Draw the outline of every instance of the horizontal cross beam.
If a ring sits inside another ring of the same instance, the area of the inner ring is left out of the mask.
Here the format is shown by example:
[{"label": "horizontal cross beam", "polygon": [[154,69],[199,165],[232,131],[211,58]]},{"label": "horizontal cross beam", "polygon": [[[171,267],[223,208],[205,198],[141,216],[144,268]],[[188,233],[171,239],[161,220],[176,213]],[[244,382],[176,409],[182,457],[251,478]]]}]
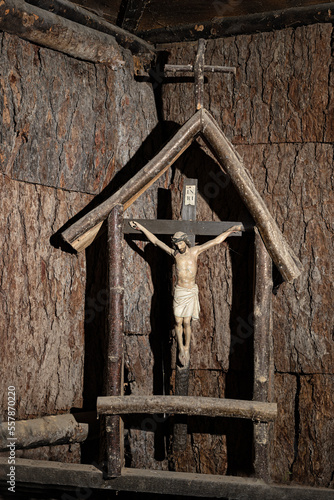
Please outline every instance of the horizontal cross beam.
[{"label": "horizontal cross beam", "polygon": [[157,414],[161,413],[195,415],[199,416],[220,417],[227,417],[242,418],[265,422],[274,421],[277,415],[277,404],[273,403],[206,397],[178,396],[113,396],[109,397],[97,397],[97,411],[98,415],[115,415],[140,413]]},{"label": "horizontal cross beam", "polygon": [[129,221],[132,220],[141,224],[147,229],[154,234],[167,235],[172,235],[177,232],[180,231],[184,232],[189,235],[208,236],[217,236],[226,231],[235,225],[242,225],[243,229],[239,232],[231,234],[231,236],[241,236],[243,231],[253,231],[253,225],[248,225],[244,226],[241,222],[235,222],[225,221],[223,222],[201,221],[171,220],[157,219],[124,219],[123,232],[125,234],[142,234],[138,231],[130,226]]},{"label": "horizontal cross beam", "polygon": [[[165,73],[188,72],[194,72],[194,67],[192,64],[182,65],[178,65],[166,64],[164,67],[164,71]],[[215,73],[215,72],[224,73],[231,73],[236,74],[236,68],[234,67],[222,66],[204,65],[203,69],[205,73],[206,72]]]}]

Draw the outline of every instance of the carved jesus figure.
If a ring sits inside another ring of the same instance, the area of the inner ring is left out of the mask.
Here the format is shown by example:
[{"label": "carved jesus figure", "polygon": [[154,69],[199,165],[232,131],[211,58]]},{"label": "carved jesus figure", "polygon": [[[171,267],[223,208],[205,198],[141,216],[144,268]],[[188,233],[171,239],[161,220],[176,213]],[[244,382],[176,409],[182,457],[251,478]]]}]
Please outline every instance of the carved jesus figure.
[{"label": "carved jesus figure", "polygon": [[172,238],[173,249],[160,240],[143,226],[135,221],[131,221],[130,225],[134,228],[142,232],[147,237],[149,241],[163,250],[174,258],[176,267],[176,284],[173,296],[173,310],[176,324],[175,329],[179,351],[178,355],[180,363],[184,366],[189,363],[189,355],[191,336],[191,319],[195,320],[199,319],[200,306],[198,296],[198,285],[195,283],[197,271],[197,260],[199,255],[210,248],[223,242],[230,234],[243,230],[241,225],[234,226],[219,235],[215,238],[201,245],[191,247],[188,237],[185,233],[181,232],[175,233]]}]

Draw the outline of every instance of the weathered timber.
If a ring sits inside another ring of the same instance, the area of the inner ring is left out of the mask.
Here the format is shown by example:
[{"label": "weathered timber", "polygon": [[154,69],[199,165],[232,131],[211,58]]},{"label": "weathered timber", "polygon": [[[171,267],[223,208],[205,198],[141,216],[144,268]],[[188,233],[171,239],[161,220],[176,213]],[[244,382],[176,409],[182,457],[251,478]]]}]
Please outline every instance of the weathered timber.
[{"label": "weathered timber", "polygon": [[83,26],[56,15],[52,13],[26,3],[22,0],[6,0],[6,2],[0,2],[0,30],[13,34],[32,42],[67,54],[79,59],[94,62],[104,63],[114,68],[122,66],[124,62],[122,55],[114,37]]},{"label": "weathered timber", "polygon": [[[257,228],[255,228],[255,280],[254,303],[254,379],[253,400],[264,402],[271,402],[273,398],[273,380],[274,376],[272,344],[272,291],[273,287],[272,272],[272,261],[267,251]],[[272,427],[270,423],[259,422],[261,423],[254,423],[254,467],[256,476],[266,481],[270,481],[270,443],[273,438],[272,431]]]},{"label": "weathered timber", "polygon": [[180,396],[128,396],[116,397],[99,397],[97,400],[97,413],[100,415],[111,415],[141,413],[150,413],[154,414],[165,413],[216,417],[220,416],[250,419],[257,421],[274,421],[277,414],[277,405],[274,403],[266,403],[251,401],[202,397]]},{"label": "weathered timber", "polygon": [[117,43],[123,47],[130,50],[134,54],[145,54],[153,58],[156,53],[154,46],[134,35],[126,30],[125,26],[120,27],[112,24],[92,12],[85,9],[67,0],[29,0],[28,3],[45,10],[51,11],[55,14],[69,20],[87,27],[112,36],[116,39]]},{"label": "weathered timber", "polygon": [[[88,424],[79,424],[72,414],[64,414],[60,415],[50,416],[27,420],[17,420],[15,423],[15,432],[13,441],[16,449],[26,449],[44,446],[83,442],[86,440],[88,433]],[[3,422],[0,426],[0,451],[8,450],[8,446],[11,437],[8,431],[8,422]]]},{"label": "weathered timber", "polygon": [[231,234],[231,237],[240,236],[245,232],[252,231],[254,226],[248,225],[244,226],[242,222],[230,222],[224,221],[220,222],[208,221],[197,221],[183,220],[149,219],[128,219],[124,218],[123,233],[126,234],[135,234],[140,238],[140,233],[135,229],[130,226],[129,222],[132,220],[145,225],[148,230],[155,234],[173,235],[176,232],[180,231],[184,232],[189,236],[197,235],[200,236],[216,236],[227,230],[235,225],[242,225],[242,231]]},{"label": "weathered timber", "polygon": [[[54,462],[50,461],[22,459],[17,458],[15,466],[16,470],[16,483],[22,489],[26,486],[31,486],[43,488],[43,493],[48,487],[66,489],[73,488],[76,493],[78,488],[89,488],[99,490],[122,491],[150,493],[161,495],[162,490],[165,494],[176,495],[184,495],[192,497],[223,498],[245,498],[245,491],[249,500],[282,500],[315,500],[329,500],[334,499],[334,491],[327,488],[314,488],[310,487],[273,484],[269,485],[258,479],[241,477],[206,474],[196,474],[156,470],[123,468],[121,477],[105,480],[100,469],[92,465]],[[8,458],[0,458],[0,483],[2,488],[8,490]]]},{"label": "weathered timber", "polygon": [[302,265],[292,250],[287,243],[261,197],[255,188],[254,184],[250,175],[244,167],[240,158],[233,146],[225,136],[211,115],[205,110],[203,110],[203,136],[206,141],[229,176],[246,206],[250,212],[256,223],[269,253],[283,277],[287,282],[292,281],[300,275],[302,270]]},{"label": "weathered timber", "polygon": [[72,246],[75,250],[80,251],[84,250],[94,239],[99,231],[103,221],[114,206],[121,203],[125,210],[158,179],[177,159],[187,148],[191,143],[195,136],[200,132],[201,124],[201,113],[197,113],[185,123],[172,139],[152,160],[113,195],[87,214],[67,228],[62,234],[63,239]]},{"label": "weathered timber", "polygon": [[318,23],[329,23],[333,22],[334,2],[325,3],[298,7],[288,9],[237,16],[217,18],[210,22],[201,23],[201,30],[198,29],[198,24],[190,24],[179,27],[156,29],[137,32],[138,36],[155,44],[159,44],[192,41],[200,39],[198,38],[212,39],[221,38],[238,35],[244,35],[268,31],[272,31],[292,27],[296,27]]},{"label": "weathered timber", "polygon": [[[108,329],[107,361],[105,379],[105,394],[108,396],[121,396],[123,393],[123,363],[124,309],[123,253],[123,206],[117,205],[111,212],[108,218],[108,247],[109,269]],[[123,435],[121,422],[119,416],[115,415],[106,417],[106,440],[107,462],[107,474],[109,478],[121,475],[121,470],[123,458],[121,436]]]}]

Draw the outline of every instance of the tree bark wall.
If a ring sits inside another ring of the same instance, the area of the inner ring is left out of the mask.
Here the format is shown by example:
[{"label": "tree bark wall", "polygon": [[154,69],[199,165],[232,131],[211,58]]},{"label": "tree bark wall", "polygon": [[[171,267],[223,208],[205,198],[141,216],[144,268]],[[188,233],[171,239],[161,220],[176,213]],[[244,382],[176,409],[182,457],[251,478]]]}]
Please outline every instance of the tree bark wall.
[{"label": "tree bark wall", "polygon": [[[106,289],[101,273],[105,264],[101,259],[107,250],[103,236],[89,254],[72,255],[53,245],[52,236],[108,185],[108,189],[114,189],[152,154],[150,141],[145,141],[158,123],[151,84],[134,81],[131,52],[121,49],[126,64],[116,72],[101,64],[86,63],[51,50],[42,48],[5,33],[0,33],[0,168],[1,197],[0,206],[1,260],[0,281],[1,339],[1,397],[2,419],[7,419],[7,386],[16,386],[16,419],[26,419],[67,412],[72,408],[95,408],[101,380],[95,380],[96,367],[103,363],[103,345],[99,344],[104,335],[104,324],[96,322],[106,306]],[[80,445],[64,446],[17,451],[17,456],[65,461],[80,461]],[[139,268],[129,270],[128,285],[134,274],[146,294],[151,288],[151,279],[141,258]],[[149,191],[138,208],[132,207],[133,217],[154,215],[154,195]],[[129,327],[141,331],[143,327],[138,323]],[[159,142],[155,132],[155,148]],[[133,249],[127,252],[132,257]]]},{"label": "tree bark wall", "polygon": [[[269,209],[289,243],[303,263],[305,270],[293,284],[280,283],[279,273],[274,273],[276,293],[273,299],[275,374],[276,399],[279,411],[271,453],[271,467],[273,480],[333,487],[334,454],[329,435],[334,432],[333,421],[334,402],[331,389],[334,379],[333,316],[332,309],[333,283],[333,211],[333,92],[332,25],[321,24],[294,29],[208,41],[205,63],[234,66],[238,69],[236,76],[208,74],[203,105],[213,114],[242,157]],[[248,382],[252,375],[252,341],[251,290],[252,242],[238,242],[230,238],[230,251],[224,248],[213,250],[204,255],[199,267],[200,300],[203,309],[191,355],[192,378],[198,382],[189,392],[219,396],[252,398]],[[175,216],[179,216],[181,186],[183,175],[199,178],[200,201],[197,218],[238,220],[246,215],[229,181],[219,174],[208,150],[202,145],[183,157],[182,174],[176,169],[171,188],[175,202]],[[240,430],[237,422],[208,437],[201,435],[201,455],[198,459],[197,433],[192,433],[186,453],[177,459],[177,469],[218,473],[243,469],[249,462],[249,455],[235,436]],[[195,111],[194,84],[181,78],[173,82],[170,78],[163,88],[163,112],[166,121],[182,124]],[[160,47],[169,53],[168,64],[185,64],[194,62],[197,44],[190,42],[176,45],[165,45]],[[212,440],[217,440],[221,434],[222,438],[217,452],[212,453]],[[243,439],[247,441],[251,429],[244,429]],[[231,449],[239,449],[240,453],[237,458]]]}]

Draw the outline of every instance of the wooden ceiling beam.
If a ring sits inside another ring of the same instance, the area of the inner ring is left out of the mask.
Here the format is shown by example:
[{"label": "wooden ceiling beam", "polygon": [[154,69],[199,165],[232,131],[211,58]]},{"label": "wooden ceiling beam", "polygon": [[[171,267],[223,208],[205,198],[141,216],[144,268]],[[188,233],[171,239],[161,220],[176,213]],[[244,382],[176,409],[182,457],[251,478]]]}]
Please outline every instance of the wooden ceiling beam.
[{"label": "wooden ceiling beam", "polygon": [[27,3],[39,8],[45,10],[83,26],[114,37],[119,45],[129,50],[135,55],[146,55],[151,60],[155,57],[156,51],[154,46],[122,28],[114,25],[97,15],[79,6],[68,0],[27,0]]},{"label": "wooden ceiling beam", "polygon": [[198,23],[189,25],[176,26],[138,32],[137,35],[142,38],[155,44],[162,44],[197,40],[201,38],[208,39],[221,38],[231,36],[277,30],[287,28],[295,28],[300,26],[318,23],[333,23],[334,19],[334,2],[304,6],[275,11],[252,14],[240,16],[233,16],[215,19],[209,22]]},{"label": "wooden ceiling beam", "polygon": [[138,30],[139,23],[146,7],[150,0],[127,0],[124,8],[124,13],[123,17],[121,21],[121,27],[124,29],[134,33]]},{"label": "wooden ceiling beam", "polygon": [[124,63],[124,59],[119,46],[114,37],[83,26],[29,4],[21,0],[8,0],[0,2],[0,30],[16,35],[24,39],[42,46],[47,47],[85,61],[104,63],[114,68],[121,67]]}]

